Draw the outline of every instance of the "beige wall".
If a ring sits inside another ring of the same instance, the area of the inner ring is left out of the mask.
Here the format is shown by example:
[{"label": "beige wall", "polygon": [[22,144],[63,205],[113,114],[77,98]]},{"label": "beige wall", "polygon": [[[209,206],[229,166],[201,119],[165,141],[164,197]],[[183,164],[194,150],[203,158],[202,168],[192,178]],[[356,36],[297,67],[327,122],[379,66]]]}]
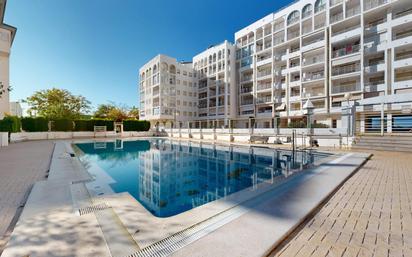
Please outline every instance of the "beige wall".
[{"label": "beige wall", "polygon": [[[6,90],[9,87],[9,60],[11,40],[11,35],[10,31],[0,28],[0,80]],[[3,118],[5,113],[9,113],[9,94],[7,90],[3,93],[3,94],[1,98],[0,99],[0,118]]]}]

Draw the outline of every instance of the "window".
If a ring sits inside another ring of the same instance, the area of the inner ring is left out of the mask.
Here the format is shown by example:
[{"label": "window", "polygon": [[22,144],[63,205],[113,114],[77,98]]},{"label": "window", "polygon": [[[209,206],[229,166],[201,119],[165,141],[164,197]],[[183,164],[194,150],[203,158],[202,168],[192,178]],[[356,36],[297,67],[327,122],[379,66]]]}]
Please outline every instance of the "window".
[{"label": "window", "polygon": [[299,19],[299,12],[295,10],[296,11],[294,11],[291,13],[289,15],[287,19],[287,24],[290,25],[297,22]]},{"label": "window", "polygon": [[312,13],[312,5],[310,4],[308,4],[303,8],[302,13],[302,18],[304,18],[309,17]]},{"label": "window", "polygon": [[315,13],[317,13],[324,10],[326,5],[326,0],[317,0],[315,4]]}]

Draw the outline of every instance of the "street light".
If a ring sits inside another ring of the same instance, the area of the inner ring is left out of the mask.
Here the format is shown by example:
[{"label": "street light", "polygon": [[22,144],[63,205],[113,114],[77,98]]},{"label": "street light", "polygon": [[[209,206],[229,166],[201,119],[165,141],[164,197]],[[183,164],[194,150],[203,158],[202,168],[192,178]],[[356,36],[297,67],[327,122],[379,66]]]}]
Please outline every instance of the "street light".
[{"label": "street light", "polygon": [[313,114],[314,106],[312,102],[308,99],[304,105],[303,106],[304,113],[307,117],[307,125],[309,138],[309,142],[310,148],[312,145],[312,130],[311,132],[312,124],[312,119],[311,121]]}]

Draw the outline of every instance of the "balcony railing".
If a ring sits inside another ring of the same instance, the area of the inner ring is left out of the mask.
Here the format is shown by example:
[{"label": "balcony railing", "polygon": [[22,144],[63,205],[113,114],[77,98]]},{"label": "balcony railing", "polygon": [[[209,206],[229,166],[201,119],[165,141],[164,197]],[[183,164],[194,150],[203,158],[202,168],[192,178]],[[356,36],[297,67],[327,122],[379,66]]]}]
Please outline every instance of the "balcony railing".
[{"label": "balcony railing", "polygon": [[246,99],[241,101],[241,105],[249,105],[253,104],[253,99]]},{"label": "balcony railing", "polygon": [[324,71],[320,71],[322,72],[309,73],[303,74],[304,78],[303,77],[303,81],[310,81],[319,79],[323,79],[324,77]]},{"label": "balcony railing", "polygon": [[364,5],[364,9],[367,10],[374,8],[380,5],[386,4],[389,1],[387,0],[368,0],[370,1],[365,1]]},{"label": "balcony railing", "polygon": [[257,62],[263,61],[267,59],[270,59],[271,57],[271,55],[266,55],[264,56],[258,56],[257,58]]},{"label": "balcony railing", "polygon": [[360,46],[361,45],[352,45],[344,48],[338,49],[333,51],[332,55],[334,59],[335,58],[345,56],[351,54],[359,52]]},{"label": "balcony railing", "polygon": [[350,65],[339,67],[333,68],[332,75],[334,76],[346,74],[360,71],[360,65],[358,64],[352,64],[354,65]]},{"label": "balcony railing", "polygon": [[324,90],[313,90],[311,91],[305,92],[303,93],[303,97],[309,98],[310,97],[315,97],[324,96],[325,94],[324,95]]},{"label": "balcony railing", "polygon": [[394,33],[393,39],[395,40],[407,37],[412,36],[412,30],[407,30],[409,31],[405,31],[394,34],[396,33]]},{"label": "balcony railing", "polygon": [[272,84],[270,83],[265,83],[261,84],[258,84],[257,86],[257,90],[263,90],[270,89]]},{"label": "balcony railing", "polygon": [[295,31],[295,32],[288,33],[287,37],[289,41],[290,40],[293,39],[297,37],[299,37],[300,34],[299,31]]},{"label": "balcony railing", "polygon": [[360,13],[360,6],[357,6],[346,10],[346,18],[348,18],[356,15]]},{"label": "balcony railing", "polygon": [[302,34],[304,34],[308,33],[312,31],[312,26],[303,26],[302,29]]},{"label": "balcony railing", "polygon": [[243,76],[241,80],[241,82],[245,82],[250,81],[253,79],[252,75],[248,75],[250,76]]},{"label": "balcony railing", "polygon": [[258,97],[257,99],[257,103],[259,104],[264,103],[268,103],[272,102],[271,98],[272,100],[271,96],[267,96],[265,97]]},{"label": "balcony railing", "polygon": [[305,66],[314,64],[324,62],[324,55],[320,55],[322,56],[317,56],[309,57],[304,59],[303,64]]},{"label": "balcony railing", "polygon": [[271,75],[271,70],[267,70],[259,72],[257,74],[258,79],[259,78],[264,77],[270,75]]},{"label": "balcony railing", "polygon": [[406,59],[412,58],[412,52],[403,52],[405,53],[400,53],[396,54],[395,59],[396,61]]},{"label": "balcony railing", "polygon": [[322,21],[318,23],[315,23],[314,28],[315,30],[325,27],[326,23],[325,21]]},{"label": "balcony railing", "polygon": [[330,0],[330,5],[331,7],[335,5],[339,4],[343,2],[343,0]]},{"label": "balcony railing", "polygon": [[285,37],[277,37],[276,39],[275,37],[273,41],[275,46],[276,45],[283,43],[285,41],[284,38]]},{"label": "balcony railing", "polygon": [[248,93],[252,92],[252,87],[242,87],[241,89],[241,93]]},{"label": "balcony railing", "polygon": [[336,14],[330,17],[330,22],[333,23],[334,23],[343,19],[343,13],[340,13]]},{"label": "balcony railing", "polygon": [[407,15],[412,14],[412,8],[396,13],[393,17],[393,19],[399,18]]},{"label": "balcony railing", "polygon": [[280,30],[284,28],[284,23],[278,23],[274,25],[274,31],[276,31]]},{"label": "balcony railing", "polygon": [[336,85],[332,86],[332,94],[344,93],[354,91],[360,91],[361,89],[361,84],[359,83],[354,83],[356,84],[342,85]]}]

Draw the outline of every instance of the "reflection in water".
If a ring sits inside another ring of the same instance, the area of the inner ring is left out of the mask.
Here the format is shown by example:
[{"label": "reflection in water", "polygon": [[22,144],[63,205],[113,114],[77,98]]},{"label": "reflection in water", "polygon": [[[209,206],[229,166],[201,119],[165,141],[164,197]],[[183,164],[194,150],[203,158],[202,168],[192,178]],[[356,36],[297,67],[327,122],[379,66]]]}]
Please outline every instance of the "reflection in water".
[{"label": "reflection in water", "polygon": [[295,171],[305,169],[318,158],[322,156],[308,152],[297,152],[293,154],[289,151],[285,151],[256,148],[242,148],[211,145],[203,145],[187,142],[176,142],[168,140],[159,139],[155,140],[123,141],[107,142],[104,149],[95,143],[76,144],[85,153],[80,157],[92,175],[97,178],[108,175],[111,179],[104,179],[113,192],[128,192],[157,217],[167,217],[172,216],[247,188],[255,189],[261,183],[272,183],[288,176]]}]

